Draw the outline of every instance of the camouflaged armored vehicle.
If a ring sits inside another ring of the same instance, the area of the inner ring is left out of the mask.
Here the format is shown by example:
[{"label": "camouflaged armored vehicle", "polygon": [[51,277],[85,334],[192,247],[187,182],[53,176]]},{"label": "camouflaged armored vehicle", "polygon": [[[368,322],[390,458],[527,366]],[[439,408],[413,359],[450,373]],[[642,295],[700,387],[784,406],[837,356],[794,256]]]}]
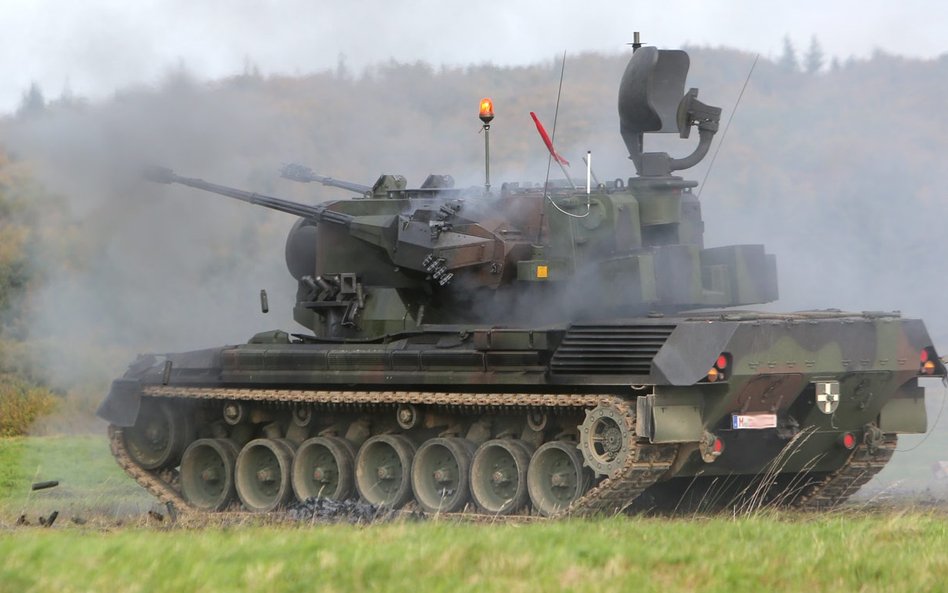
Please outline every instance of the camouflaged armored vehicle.
[{"label": "camouflaged armored vehicle", "polygon": [[[98,414],[110,423],[111,448],[120,466],[159,499],[183,510],[210,512],[241,508],[265,513],[296,499],[359,497],[374,504],[446,513],[585,515],[683,504],[683,497],[721,506],[745,499],[817,509],[839,504],[881,469],[893,454],[898,434],[927,430],[921,376],[946,374],[921,321],[887,313],[849,313],[833,310],[779,314],[738,309],[778,299],[776,261],[761,245],[705,246],[696,183],[673,174],[702,160],[718,127],[721,109],[698,102],[696,89],[683,90],[690,59],[685,52],[636,47],[619,87],[619,127],[638,175],[574,190],[569,184],[457,189],[449,176],[432,175],[414,190],[400,176],[384,176],[372,187],[323,178],[298,165],[284,170],[284,177],[338,186],[356,195],[311,206],[238,190],[154,168],[152,181],[183,184],[298,216],[286,243],[286,263],[299,288],[293,316],[307,333],[267,332],[243,344],[190,352],[141,356],[112,387]],[[683,159],[642,150],[645,133],[677,133],[684,138],[697,128],[697,148]]]}]

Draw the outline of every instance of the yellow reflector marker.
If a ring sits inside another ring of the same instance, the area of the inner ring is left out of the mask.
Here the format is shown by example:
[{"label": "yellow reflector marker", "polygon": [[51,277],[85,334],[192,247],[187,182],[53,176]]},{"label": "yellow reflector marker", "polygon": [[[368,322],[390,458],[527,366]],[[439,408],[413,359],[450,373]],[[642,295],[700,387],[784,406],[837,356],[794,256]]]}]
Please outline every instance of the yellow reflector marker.
[{"label": "yellow reflector marker", "polygon": [[707,378],[709,382],[714,382],[719,379],[720,373],[718,369],[713,367],[708,371]]},{"label": "yellow reflector marker", "polygon": [[934,374],[935,370],[935,363],[931,360],[927,360],[922,366],[922,370],[924,374],[928,374],[929,375]]},{"label": "yellow reflector marker", "polygon": [[536,269],[536,277],[539,278],[544,279],[548,277],[548,266],[544,265],[538,265]]}]

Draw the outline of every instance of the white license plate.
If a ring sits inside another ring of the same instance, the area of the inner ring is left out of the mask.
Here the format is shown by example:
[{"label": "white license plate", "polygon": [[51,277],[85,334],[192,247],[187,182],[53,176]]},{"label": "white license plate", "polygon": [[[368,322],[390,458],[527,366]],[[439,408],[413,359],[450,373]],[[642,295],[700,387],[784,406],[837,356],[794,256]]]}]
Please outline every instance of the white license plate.
[{"label": "white license plate", "polygon": [[777,425],[777,415],[773,414],[760,414],[744,415],[732,414],[732,429],[760,429],[775,428]]}]

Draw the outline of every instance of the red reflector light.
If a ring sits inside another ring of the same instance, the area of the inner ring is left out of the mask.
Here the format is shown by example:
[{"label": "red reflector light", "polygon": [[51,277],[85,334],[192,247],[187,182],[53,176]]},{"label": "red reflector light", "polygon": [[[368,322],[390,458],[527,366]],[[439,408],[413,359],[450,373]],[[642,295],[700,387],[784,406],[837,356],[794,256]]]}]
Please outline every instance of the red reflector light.
[{"label": "red reflector light", "polygon": [[716,438],[713,444],[713,449],[714,453],[721,454],[719,453],[723,452],[724,447],[724,443],[723,442],[720,438]]},{"label": "red reflector light", "polygon": [[723,370],[727,368],[728,362],[727,356],[721,353],[717,359],[715,365],[718,369]]},{"label": "red reflector light", "polygon": [[856,443],[856,438],[854,434],[847,432],[842,436],[842,440],[841,442],[844,448],[851,450],[855,447]]},{"label": "red reflector light", "polygon": [[922,349],[920,353],[920,362],[923,363],[927,362],[929,359],[929,353],[927,349]]}]

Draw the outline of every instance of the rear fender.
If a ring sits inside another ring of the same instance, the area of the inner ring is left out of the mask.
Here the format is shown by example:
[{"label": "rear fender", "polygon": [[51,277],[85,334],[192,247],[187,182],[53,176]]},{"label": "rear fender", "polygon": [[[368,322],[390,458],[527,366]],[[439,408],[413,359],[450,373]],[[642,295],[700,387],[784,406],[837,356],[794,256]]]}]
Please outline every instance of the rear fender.
[{"label": "rear fender", "polygon": [[636,432],[639,436],[647,436],[652,443],[700,442],[704,432],[703,412],[704,402],[704,394],[699,392],[684,393],[680,392],[662,393],[660,386],[655,394],[639,397],[637,401]]},{"label": "rear fender", "polygon": [[924,388],[917,385],[917,380],[913,380],[902,386],[894,397],[885,403],[879,414],[879,428],[886,433],[921,434],[927,432],[927,415],[924,398]]}]

